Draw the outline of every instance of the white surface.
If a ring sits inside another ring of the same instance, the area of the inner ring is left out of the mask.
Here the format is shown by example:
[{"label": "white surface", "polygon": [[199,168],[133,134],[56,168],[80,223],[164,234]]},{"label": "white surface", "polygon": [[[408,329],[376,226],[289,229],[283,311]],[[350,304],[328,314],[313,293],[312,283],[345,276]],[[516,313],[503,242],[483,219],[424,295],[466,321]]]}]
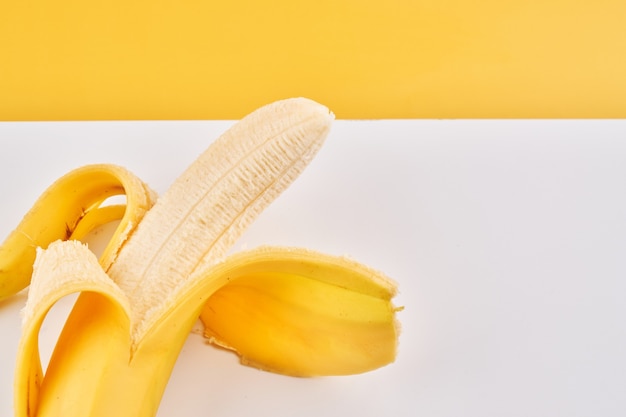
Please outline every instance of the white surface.
[{"label": "white surface", "polygon": [[[381,370],[353,377],[296,379],[273,375],[240,366],[234,355],[206,346],[199,335],[191,335],[176,365],[158,417],[192,416],[384,416],[594,416],[626,416],[626,142],[626,121],[337,121],[323,150],[297,182],[261,216],[237,245],[251,247],[265,243],[304,246],[335,254],[346,254],[388,273],[401,287],[395,303],[406,307],[399,315],[403,328],[397,362]],[[158,122],[84,123],[0,123],[0,239],[7,235],[46,186],[71,168],[98,161],[125,165],[161,192],[231,122]],[[11,416],[13,363],[19,334],[19,311],[26,297],[22,294],[0,305],[0,416]],[[54,311],[42,330],[43,350],[50,350],[63,315]]]}]

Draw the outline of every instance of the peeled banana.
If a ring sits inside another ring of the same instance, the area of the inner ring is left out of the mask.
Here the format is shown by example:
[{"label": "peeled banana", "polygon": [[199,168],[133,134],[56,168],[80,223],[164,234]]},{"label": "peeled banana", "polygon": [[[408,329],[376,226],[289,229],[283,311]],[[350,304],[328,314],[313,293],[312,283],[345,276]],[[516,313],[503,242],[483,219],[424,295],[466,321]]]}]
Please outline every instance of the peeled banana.
[{"label": "peeled banana", "polygon": [[[383,366],[394,361],[399,330],[392,301],[397,285],[381,273],[352,260],[298,248],[265,247],[229,254],[234,243],[256,216],[296,178],[322,146],[335,117],[326,107],[302,97],[270,103],[245,117],[214,142],[157,201],[147,186],[120,168],[103,165],[68,174],[70,179],[93,174],[93,183],[79,182],[85,189],[62,208],[72,215],[56,211],[51,221],[41,214],[52,209],[63,193],[71,194],[70,180],[59,180],[38,202],[0,249],[0,265],[12,266],[1,270],[0,282],[7,282],[18,275],[19,285],[5,285],[7,295],[28,284],[31,270],[17,266],[35,259],[24,316],[15,374],[15,417],[154,416],[178,354],[198,316],[205,327],[205,335],[212,343],[236,351],[244,364],[287,375],[302,376],[357,374]],[[60,298],[73,293],[80,293],[66,322],[45,372],[42,368],[38,350],[38,332],[48,311]],[[94,226],[121,217],[122,222],[100,260],[79,240]],[[103,205],[108,187],[126,193],[126,205]],[[56,233],[42,233],[53,219]],[[6,254],[28,252],[22,246],[37,253],[10,257]],[[13,236],[28,233],[27,244]]]}]

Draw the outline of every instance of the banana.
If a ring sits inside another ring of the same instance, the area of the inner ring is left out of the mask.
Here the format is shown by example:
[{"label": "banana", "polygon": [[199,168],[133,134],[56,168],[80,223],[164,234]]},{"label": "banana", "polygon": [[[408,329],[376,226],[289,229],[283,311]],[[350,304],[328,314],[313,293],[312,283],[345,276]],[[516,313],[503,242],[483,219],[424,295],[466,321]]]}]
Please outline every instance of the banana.
[{"label": "banana", "polygon": [[[37,247],[47,247],[52,241],[86,235],[92,229],[111,220],[121,220],[110,244],[101,256],[101,261],[104,268],[108,268],[113,262],[119,249],[146,212],[154,203],[156,195],[148,186],[126,169],[108,164],[98,164],[85,166],[72,171],[59,179],[44,192],[14,230],[9,235],[0,247],[0,300],[16,293],[28,286],[31,278],[33,264]],[[125,210],[119,207],[112,209],[100,205],[108,198],[120,194],[126,194]],[[103,213],[109,214],[103,217]]]},{"label": "banana", "polygon": [[[176,359],[194,323],[200,317],[205,327],[205,336],[214,344],[234,350],[245,364],[281,374],[297,376],[340,375],[364,372],[386,365],[395,359],[399,328],[394,314],[400,310],[392,304],[397,285],[382,273],[349,259],[297,248],[265,247],[228,254],[233,244],[253,219],[299,175],[323,144],[334,118],[327,108],[308,99],[298,98],[274,102],[248,115],[217,139],[170,187],[119,246],[114,242],[116,255],[110,264],[104,264],[78,240],[58,241],[37,250],[24,316],[15,374],[15,417],[85,416],[154,417]],[[47,312],[60,298],[80,292],[44,373],[38,353],[38,333]],[[85,226],[118,216],[120,208],[93,211]]]}]

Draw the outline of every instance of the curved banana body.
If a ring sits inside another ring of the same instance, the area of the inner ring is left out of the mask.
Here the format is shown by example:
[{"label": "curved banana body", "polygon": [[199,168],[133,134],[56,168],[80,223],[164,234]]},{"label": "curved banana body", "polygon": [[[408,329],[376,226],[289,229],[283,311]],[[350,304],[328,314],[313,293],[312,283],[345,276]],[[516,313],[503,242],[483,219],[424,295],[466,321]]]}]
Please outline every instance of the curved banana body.
[{"label": "curved banana body", "polygon": [[[119,226],[106,250],[101,257],[102,266],[107,269],[113,262],[121,245],[154,202],[157,197],[143,182],[127,170],[121,167],[107,164],[85,166],[74,170],[59,179],[45,191],[18,225],[0,246],[0,299],[13,295],[28,286],[31,278],[33,264],[37,247],[46,247],[52,242],[60,239],[65,240],[78,236],[84,237],[91,229],[112,220],[121,220]],[[126,194],[126,211],[119,207],[114,210],[101,208],[102,203],[109,198],[121,194]]]},{"label": "curved banana body", "polygon": [[[194,323],[200,315],[209,341],[236,351],[245,364],[283,374],[299,376],[351,374],[368,371],[394,361],[399,332],[392,300],[397,286],[384,275],[354,261],[302,249],[266,247],[226,256],[228,250],[247,226],[304,169],[327,136],[333,117],[327,108],[307,99],[290,99],[267,105],[241,120],[212,144],[150,209],[130,236],[112,251],[117,254],[107,270],[85,246],[75,241],[60,241],[38,251],[26,307],[15,377],[15,417],[107,417],[154,417],[175,361]],[[47,312],[57,300],[71,293],[80,293],[56,345],[47,370],[42,372],[38,349],[38,333]],[[93,211],[86,224],[117,216],[119,208]]]}]

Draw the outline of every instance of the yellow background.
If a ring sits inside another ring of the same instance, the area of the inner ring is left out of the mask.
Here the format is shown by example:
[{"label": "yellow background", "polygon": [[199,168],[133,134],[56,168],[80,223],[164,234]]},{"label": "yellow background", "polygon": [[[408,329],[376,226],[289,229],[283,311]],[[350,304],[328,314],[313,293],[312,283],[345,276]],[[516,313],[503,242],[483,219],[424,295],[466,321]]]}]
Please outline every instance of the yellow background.
[{"label": "yellow background", "polygon": [[237,119],[256,107],[276,99],[299,95],[311,97],[331,107],[339,118],[436,118],[513,117],[588,118],[626,117],[626,0],[388,0],[370,3],[366,0],[265,1],[115,0],[0,0],[0,120],[164,119]]}]

